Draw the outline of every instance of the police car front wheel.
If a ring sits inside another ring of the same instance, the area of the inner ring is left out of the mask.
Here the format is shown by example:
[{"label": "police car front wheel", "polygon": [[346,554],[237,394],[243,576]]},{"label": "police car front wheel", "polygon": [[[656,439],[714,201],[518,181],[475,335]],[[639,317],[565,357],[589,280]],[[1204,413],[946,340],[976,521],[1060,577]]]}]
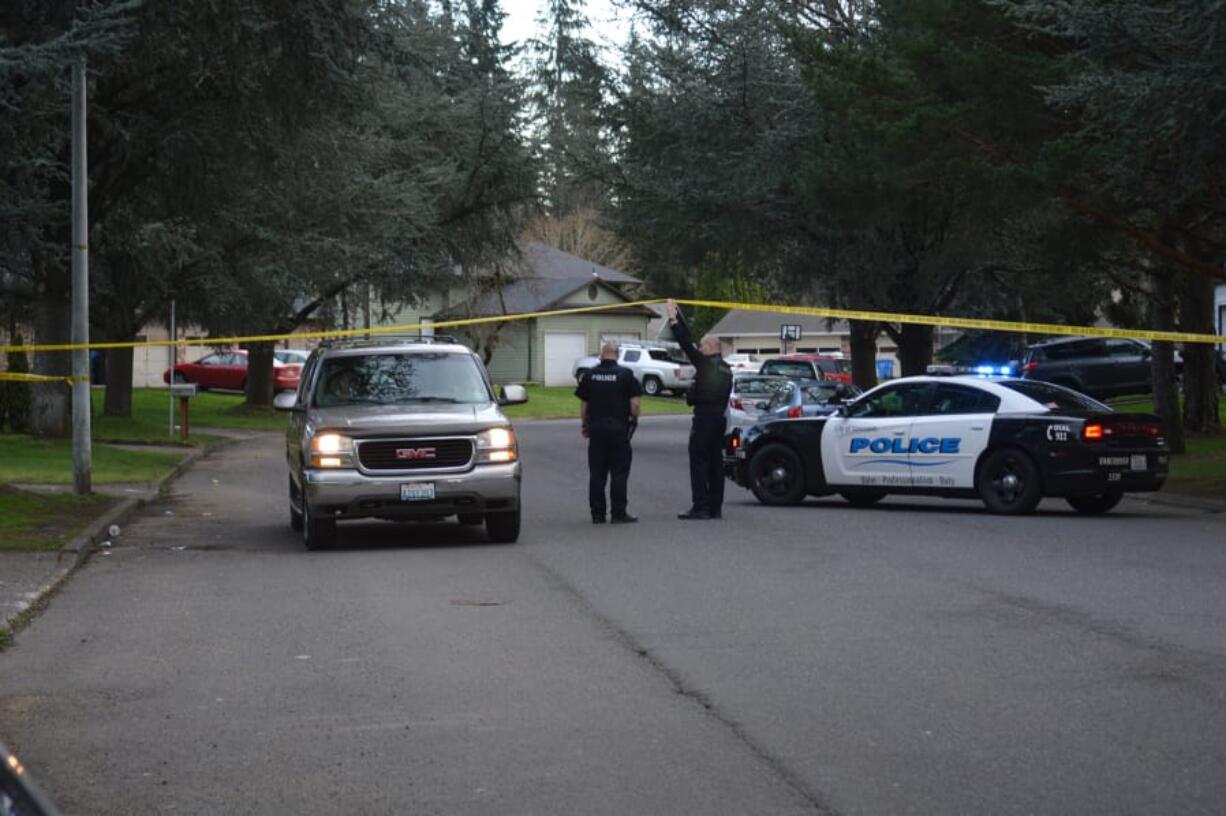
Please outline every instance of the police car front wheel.
[{"label": "police car front wheel", "polygon": [[1042,496],[1039,472],[1036,466],[1024,452],[1014,449],[1005,449],[991,452],[980,466],[976,483],[977,490],[984,504],[994,513],[1015,515],[1028,513],[1034,510]]},{"label": "police car front wheel", "polygon": [[785,505],[801,503],[805,496],[805,485],[802,460],[790,446],[774,442],[765,446],[754,455],[750,463],[750,481],[752,491],[757,499],[766,505]]},{"label": "police car front wheel", "polygon": [[1123,497],[1123,493],[1115,492],[1109,492],[1096,495],[1070,496],[1066,498],[1067,503],[1075,510],[1080,513],[1090,515],[1099,515],[1107,512],[1119,504]]}]

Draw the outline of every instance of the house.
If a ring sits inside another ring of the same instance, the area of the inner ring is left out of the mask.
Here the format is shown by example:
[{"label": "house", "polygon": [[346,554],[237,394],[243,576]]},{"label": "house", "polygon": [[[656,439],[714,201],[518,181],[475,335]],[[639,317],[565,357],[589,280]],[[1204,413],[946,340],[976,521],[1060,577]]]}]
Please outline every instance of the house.
[{"label": "house", "polygon": [[[751,353],[762,357],[784,353],[812,353],[850,356],[850,335],[847,321],[783,312],[765,312],[745,310],[731,310],[707,333],[719,338],[724,353]],[[889,337],[883,333],[878,339],[878,372],[881,377],[898,376],[897,348]],[[801,340],[781,342],[781,326],[786,325],[800,325]],[[934,348],[938,348],[951,340],[958,333],[948,329],[937,329],[934,334]]]},{"label": "house", "polygon": [[540,317],[444,330],[485,356],[490,374],[495,383],[534,382],[550,385],[572,385],[574,359],[597,352],[603,340],[635,341],[649,338],[649,324],[657,315],[647,307],[630,305],[643,285],[640,279],[540,243],[525,242],[506,282],[496,283],[491,275],[476,275],[476,284],[461,285],[427,296],[419,304],[394,316],[393,324],[411,324],[549,311],[606,304],[613,308],[591,313]]}]

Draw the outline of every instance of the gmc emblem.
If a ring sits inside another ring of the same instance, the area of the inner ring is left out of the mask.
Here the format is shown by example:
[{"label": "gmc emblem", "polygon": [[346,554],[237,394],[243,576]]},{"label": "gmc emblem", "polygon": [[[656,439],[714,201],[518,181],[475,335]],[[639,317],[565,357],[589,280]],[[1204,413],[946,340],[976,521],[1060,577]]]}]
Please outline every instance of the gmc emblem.
[{"label": "gmc emblem", "polygon": [[397,459],[402,460],[411,460],[436,459],[436,448],[406,448],[396,449],[395,454]]}]

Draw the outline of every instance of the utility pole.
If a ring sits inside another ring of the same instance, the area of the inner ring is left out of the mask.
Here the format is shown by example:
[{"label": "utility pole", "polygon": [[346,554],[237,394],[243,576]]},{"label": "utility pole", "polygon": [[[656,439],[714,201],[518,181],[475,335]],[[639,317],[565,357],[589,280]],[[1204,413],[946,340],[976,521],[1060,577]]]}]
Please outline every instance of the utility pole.
[{"label": "utility pole", "polygon": [[[72,193],[72,344],[89,344],[88,228],[88,177],[86,139],[86,64],[83,56],[73,65],[71,186]],[[89,349],[76,347],[72,352],[73,477],[74,494],[85,495],[91,493],[92,471],[91,432],[91,393]]]}]

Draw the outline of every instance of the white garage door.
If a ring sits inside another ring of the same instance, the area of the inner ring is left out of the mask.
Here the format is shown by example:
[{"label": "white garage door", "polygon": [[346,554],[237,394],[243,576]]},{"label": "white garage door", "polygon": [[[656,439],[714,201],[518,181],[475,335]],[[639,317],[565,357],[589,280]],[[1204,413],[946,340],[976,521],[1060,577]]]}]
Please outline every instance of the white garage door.
[{"label": "white garage door", "polygon": [[586,333],[546,333],[544,344],[544,378],[546,386],[574,385],[573,368],[575,360],[587,354]]}]

